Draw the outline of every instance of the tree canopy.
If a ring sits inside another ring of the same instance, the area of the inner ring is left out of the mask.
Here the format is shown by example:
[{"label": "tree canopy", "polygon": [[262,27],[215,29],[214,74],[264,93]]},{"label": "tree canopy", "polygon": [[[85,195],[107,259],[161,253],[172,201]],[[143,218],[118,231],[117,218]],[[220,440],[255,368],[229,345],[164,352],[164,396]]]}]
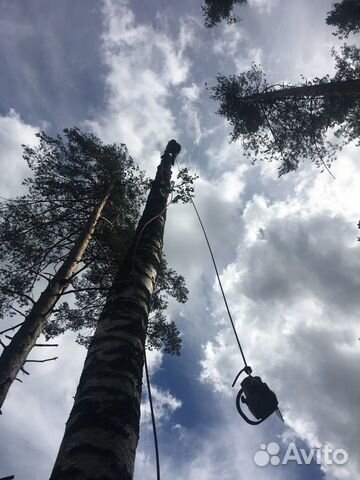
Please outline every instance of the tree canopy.
[{"label": "tree canopy", "polygon": [[[68,330],[78,332],[77,342],[85,346],[89,345],[99,317],[105,303],[116,273],[116,269],[122,260],[123,251],[117,251],[115,247],[108,258],[110,265],[102,264],[97,264],[97,268],[91,269],[74,282],[75,303],[71,305],[67,302],[63,302],[55,313],[55,317],[45,330],[46,338],[50,339]],[[165,353],[179,355],[181,348],[181,337],[174,321],[167,321],[165,314],[168,305],[168,297],[171,296],[181,303],[187,302],[188,291],[183,277],[167,266],[166,258],[163,257],[160,267],[155,290],[152,297],[150,306],[151,310],[148,325],[147,345],[149,349],[162,349]]]},{"label": "tree canopy", "polygon": [[360,29],[360,0],[343,0],[334,4],[332,9],[328,13],[326,19],[326,24],[336,27],[337,31],[333,34],[341,38],[347,38],[350,33],[359,33]]},{"label": "tree canopy", "polygon": [[[0,312],[4,314],[11,309],[12,301],[19,302],[24,306],[29,305],[29,298],[36,283],[52,277],[58,265],[63,261],[93,210],[102,197],[109,182],[115,181],[115,188],[103,216],[113,218],[112,225],[124,233],[134,228],[143,195],[143,175],[128,154],[125,145],[104,145],[94,135],[80,132],[77,128],[64,130],[64,137],[51,138],[43,132],[38,134],[40,146],[33,148],[24,145],[24,158],[32,171],[32,176],[24,180],[23,184],[27,186],[29,192],[19,197],[3,201],[0,206],[0,253],[1,265],[0,274],[2,295],[0,305]],[[105,249],[99,242],[93,241],[90,248],[85,252],[84,263],[90,265],[95,257],[99,263],[105,259]],[[101,230],[107,228],[107,222],[103,218]]]},{"label": "tree canopy", "polygon": [[205,25],[207,28],[211,28],[218,24],[223,20],[226,20],[228,24],[236,23],[241,20],[232,12],[237,4],[243,4],[247,3],[247,0],[205,0],[205,2],[202,6],[204,17]]},{"label": "tree canopy", "polygon": [[[72,279],[68,292],[76,294],[75,307],[67,302],[60,304],[53,319],[47,325],[45,332],[48,338],[62,333],[68,329],[80,331],[79,342],[86,343],[87,335],[81,333],[81,328],[94,327],[114,275],[135,231],[141,205],[144,200],[148,182],[128,153],[125,145],[105,145],[94,135],[73,128],[64,130],[64,135],[53,138],[42,132],[38,134],[39,146],[32,148],[24,145],[24,158],[32,171],[32,176],[22,182],[29,188],[27,194],[0,203],[0,289],[1,293],[0,312],[2,316],[20,313],[26,317],[33,304],[36,294],[52,277],[66,257],[79,233],[109,185],[114,184],[113,191],[84,255],[79,271]],[[167,267],[164,259],[158,282],[159,287],[154,301],[153,318],[149,326],[149,347],[162,348],[169,352],[179,354],[181,339],[174,323],[167,322],[163,313],[167,305],[166,297],[170,294],[182,302],[186,301],[187,291],[183,277]]]},{"label": "tree canopy", "polygon": [[316,165],[328,169],[336,154],[343,146],[354,140],[360,140],[360,49],[355,46],[344,45],[340,54],[333,50],[336,67],[336,73],[332,79],[328,76],[304,81],[299,85],[269,84],[261,67],[254,64],[250,70],[238,76],[217,76],[217,86],[210,87],[211,98],[221,103],[217,113],[225,117],[232,126],[231,141],[241,139],[246,154],[254,161],[258,159],[276,160],[280,161],[279,174],[282,175],[297,169],[300,161],[310,158]]}]

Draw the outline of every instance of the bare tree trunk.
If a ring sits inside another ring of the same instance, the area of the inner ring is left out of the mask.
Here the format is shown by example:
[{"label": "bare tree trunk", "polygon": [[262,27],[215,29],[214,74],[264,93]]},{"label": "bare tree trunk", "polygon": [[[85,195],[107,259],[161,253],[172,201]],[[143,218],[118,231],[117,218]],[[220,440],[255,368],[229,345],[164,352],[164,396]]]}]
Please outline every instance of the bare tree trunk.
[{"label": "bare tree trunk", "polygon": [[34,346],[39,336],[42,332],[57,302],[68,286],[72,277],[80,263],[95,229],[99,219],[113,188],[111,184],[103,199],[93,212],[88,221],[86,226],[82,232],[65,260],[46,288],[42,293],[23,323],[11,341],[9,345],[5,347],[0,359],[0,409],[5,400],[10,387],[25,363],[28,355]]},{"label": "bare tree trunk", "polygon": [[325,97],[351,95],[360,95],[360,79],[354,79],[356,80],[333,81],[326,83],[322,83],[310,85],[304,85],[296,87],[286,87],[275,90],[265,92],[251,95],[247,97],[242,97],[242,101],[247,98],[251,100],[255,99],[272,101],[276,99],[295,97],[299,98],[302,97]]},{"label": "bare tree trunk", "polygon": [[166,210],[170,188],[171,166],[177,154],[168,145],[157,171],[143,214],[139,222],[133,241],[116,277],[89,348],[75,398],[74,403],[50,480],[88,480],[92,479],[113,480],[129,480],[133,478],[135,454],[139,436],[140,409],[145,343],[150,299],[153,292],[161,259]]}]

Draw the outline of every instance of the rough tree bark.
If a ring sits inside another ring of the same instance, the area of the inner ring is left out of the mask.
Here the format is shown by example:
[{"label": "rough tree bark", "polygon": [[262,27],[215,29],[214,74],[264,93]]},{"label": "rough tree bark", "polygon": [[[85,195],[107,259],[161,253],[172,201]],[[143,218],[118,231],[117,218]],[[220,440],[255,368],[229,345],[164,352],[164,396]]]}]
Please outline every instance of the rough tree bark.
[{"label": "rough tree bark", "polygon": [[8,392],[13,382],[26,361],[28,355],[35,345],[37,340],[43,329],[57,302],[68,286],[79,264],[95,230],[96,226],[110,196],[113,186],[111,185],[102,200],[92,213],[83,231],[80,235],[63,263],[33,306],[30,312],[21,326],[12,339],[9,345],[5,347],[0,358],[0,409],[6,398]]},{"label": "rough tree bark", "polygon": [[139,436],[140,409],[145,343],[150,299],[154,289],[161,258],[167,204],[170,188],[171,166],[180,150],[180,145],[171,140],[163,155],[144,210],[129,250],[121,266],[110,291],[87,355],[70,416],[50,480],[88,480],[92,479],[113,480],[129,480],[133,478],[135,454]]}]

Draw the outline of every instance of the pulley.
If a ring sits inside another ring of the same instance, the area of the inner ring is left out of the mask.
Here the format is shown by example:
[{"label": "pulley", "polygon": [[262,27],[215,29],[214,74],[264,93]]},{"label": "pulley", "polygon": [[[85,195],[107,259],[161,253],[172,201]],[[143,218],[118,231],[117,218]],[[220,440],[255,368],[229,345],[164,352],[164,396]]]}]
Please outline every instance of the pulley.
[{"label": "pulley", "polygon": [[[245,366],[237,375],[232,385],[233,388],[242,373],[244,372],[248,375],[241,381],[241,388],[236,397],[236,406],[238,411],[241,416],[248,424],[257,425],[261,423],[273,413],[276,412],[282,421],[283,419],[280,411],[278,408],[278,401],[274,392],[269,388],[267,384],[262,381],[260,377],[251,375],[252,371],[251,367]],[[244,412],[240,404],[246,404],[250,412],[257,420],[250,419]]]}]

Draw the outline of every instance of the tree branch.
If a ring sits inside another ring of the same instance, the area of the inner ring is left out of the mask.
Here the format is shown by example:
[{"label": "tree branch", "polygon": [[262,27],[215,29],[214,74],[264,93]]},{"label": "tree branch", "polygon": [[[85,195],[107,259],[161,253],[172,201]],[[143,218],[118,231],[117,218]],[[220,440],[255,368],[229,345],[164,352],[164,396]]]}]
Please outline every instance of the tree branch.
[{"label": "tree branch", "polygon": [[106,218],[102,216],[100,216],[100,220],[101,219],[107,222],[108,223],[114,228],[114,226],[112,222]]},{"label": "tree branch", "polygon": [[82,288],[70,290],[68,290],[62,293],[62,295],[66,295],[68,294],[80,292],[85,291],[107,291],[110,289],[105,287],[104,288],[98,287],[90,287],[88,288]]},{"label": "tree branch", "polygon": [[15,311],[15,312],[19,314],[25,318],[26,318],[26,315],[22,312],[11,305],[9,308],[10,308]]},{"label": "tree branch", "polygon": [[6,329],[0,332],[0,335],[12,330],[13,330],[18,327],[22,325],[25,322],[22,322],[12,327]]},{"label": "tree branch", "polygon": [[52,357],[54,358],[50,358],[42,360],[26,360],[25,363],[44,363],[50,361],[52,361],[58,359],[58,357]]},{"label": "tree branch", "polygon": [[21,296],[27,299],[33,303],[34,305],[35,303],[35,301],[28,295],[27,294],[16,291],[4,286],[0,286],[0,289],[16,295]]}]

